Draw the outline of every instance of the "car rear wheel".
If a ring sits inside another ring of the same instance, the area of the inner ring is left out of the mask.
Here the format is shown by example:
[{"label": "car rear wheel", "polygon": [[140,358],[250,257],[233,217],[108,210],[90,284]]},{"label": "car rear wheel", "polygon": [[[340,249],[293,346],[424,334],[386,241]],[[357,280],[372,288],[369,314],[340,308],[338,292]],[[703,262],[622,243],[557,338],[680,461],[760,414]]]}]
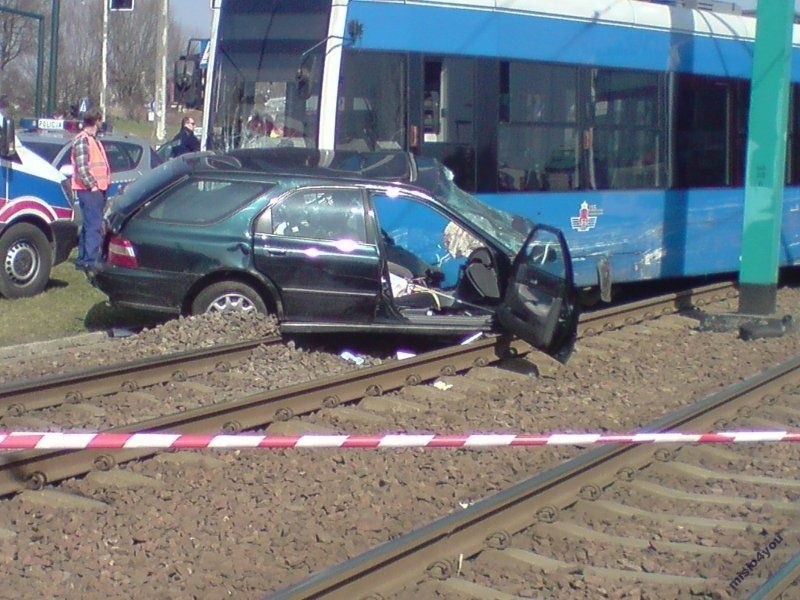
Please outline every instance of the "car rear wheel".
[{"label": "car rear wheel", "polygon": [[191,311],[193,315],[218,312],[238,312],[267,314],[267,308],[259,293],[249,285],[235,281],[224,281],[210,285],[199,293],[192,304]]},{"label": "car rear wheel", "polygon": [[2,264],[0,271],[0,295],[9,298],[18,298],[32,296],[42,292],[49,280],[52,266],[52,252],[50,244],[44,233],[36,226],[26,223],[19,223],[9,228],[0,238],[0,257]]}]

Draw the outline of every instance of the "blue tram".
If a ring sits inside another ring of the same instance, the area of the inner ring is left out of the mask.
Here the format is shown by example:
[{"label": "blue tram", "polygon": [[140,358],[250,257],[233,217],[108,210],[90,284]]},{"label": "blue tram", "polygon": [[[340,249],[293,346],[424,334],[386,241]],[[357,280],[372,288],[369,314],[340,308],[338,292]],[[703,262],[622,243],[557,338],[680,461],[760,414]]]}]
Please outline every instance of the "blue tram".
[{"label": "blue tram", "polygon": [[[357,150],[403,149],[440,159],[453,171],[457,184],[494,206],[564,230],[572,252],[576,283],[587,291],[599,290],[602,272],[618,283],[729,273],[739,270],[744,194],[745,158],[755,19],[728,3],[713,2],[714,11],[673,3],[625,0],[224,0],[215,14],[205,101],[205,142],[208,148],[295,146]],[[780,264],[800,265],[800,60],[794,60]],[[795,45],[800,44],[800,28],[795,27]]]}]

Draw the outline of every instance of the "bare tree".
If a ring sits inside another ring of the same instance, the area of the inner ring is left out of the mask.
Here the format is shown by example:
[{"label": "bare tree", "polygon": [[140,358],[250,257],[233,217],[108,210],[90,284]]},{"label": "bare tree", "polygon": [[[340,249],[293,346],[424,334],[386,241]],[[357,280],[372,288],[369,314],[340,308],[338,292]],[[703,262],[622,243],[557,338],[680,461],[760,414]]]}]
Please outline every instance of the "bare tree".
[{"label": "bare tree", "polygon": [[[0,11],[0,71],[4,71],[9,64],[20,56],[36,50],[37,22],[29,17],[6,11]],[[21,2],[17,0],[12,2],[7,2],[3,7],[31,13],[31,3],[27,2],[25,7],[20,6]]]},{"label": "bare tree", "polygon": [[108,61],[109,71],[108,78],[112,96],[112,103],[118,106],[130,118],[141,117],[145,109],[145,104],[153,98],[155,85],[156,43],[158,36],[158,17],[161,0],[138,0],[134,11],[111,13],[109,21],[109,52]]},{"label": "bare tree", "polygon": [[[162,0],[138,0],[132,12],[110,12],[108,27],[108,78],[107,101],[109,111],[137,119],[144,117],[146,103],[152,99],[155,89],[157,18]],[[100,96],[102,57],[102,38],[103,0],[60,0],[59,38],[55,104],[57,112],[68,112],[86,96],[97,104]],[[37,62],[37,23],[35,19],[0,11],[0,94],[7,94],[20,108],[20,114],[31,114],[34,102]],[[2,7],[45,15],[45,70],[49,65],[51,0],[1,0]],[[185,52],[189,36],[180,25],[171,22],[169,32],[168,75],[172,72],[174,61]],[[47,71],[42,77],[47,80]]]},{"label": "bare tree", "polygon": [[[39,22],[34,18],[6,10],[0,10],[0,93],[8,98],[11,105],[19,105],[22,110],[32,109],[36,77],[36,58],[39,29]],[[6,0],[0,8],[10,9],[49,17],[49,11],[43,11],[43,0]]]},{"label": "bare tree", "polygon": [[102,6],[101,2],[88,2],[84,0],[61,0],[61,19],[59,26],[59,49],[57,83],[57,104],[61,110],[67,110],[71,107],[76,107],[84,96],[92,99],[96,104],[99,100],[101,81]]}]

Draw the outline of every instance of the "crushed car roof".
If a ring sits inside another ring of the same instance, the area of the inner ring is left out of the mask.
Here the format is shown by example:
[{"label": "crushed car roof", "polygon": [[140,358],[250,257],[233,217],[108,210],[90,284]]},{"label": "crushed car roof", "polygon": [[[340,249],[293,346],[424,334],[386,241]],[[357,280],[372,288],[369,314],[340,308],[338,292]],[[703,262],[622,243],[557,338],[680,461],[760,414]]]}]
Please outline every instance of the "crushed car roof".
[{"label": "crushed car roof", "polygon": [[396,151],[382,151],[370,152],[322,150],[306,148],[287,147],[263,149],[238,149],[224,153],[202,152],[183,155],[177,160],[170,161],[172,168],[179,171],[196,173],[213,171],[270,174],[277,176],[287,176],[337,180],[344,179],[352,181],[408,184],[431,192],[452,179],[447,168],[434,159],[416,156],[408,152]]}]

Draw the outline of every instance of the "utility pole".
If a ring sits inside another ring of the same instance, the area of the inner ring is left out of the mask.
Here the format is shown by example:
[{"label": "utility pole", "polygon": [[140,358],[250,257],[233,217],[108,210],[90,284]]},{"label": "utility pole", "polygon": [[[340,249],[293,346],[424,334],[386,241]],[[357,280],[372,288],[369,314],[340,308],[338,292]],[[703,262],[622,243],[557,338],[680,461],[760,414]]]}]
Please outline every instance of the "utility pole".
[{"label": "utility pole", "polygon": [[758,3],[749,117],[742,253],[740,272],[740,294],[739,313],[769,315],[775,312],[777,304],[777,288],[783,207],[789,97],[794,4],[793,0],[763,0]]},{"label": "utility pole", "polygon": [[[782,248],[781,225],[784,208],[784,186],[789,100],[794,4],[794,0],[761,0],[757,6],[748,124],[747,160],[745,181],[742,242],[739,275],[739,309],[737,314],[717,316],[716,323],[721,330],[738,326],[741,338],[777,337],[796,327],[790,315],[780,318],[776,315],[778,275]],[[712,317],[707,322],[713,324],[716,318]]]},{"label": "utility pole", "polygon": [[58,50],[58,33],[60,18],[60,0],[52,0],[51,15],[51,27],[50,60],[47,101],[46,114],[51,115],[56,111],[56,97]]},{"label": "utility pole", "polygon": [[169,0],[161,0],[161,8],[158,20],[159,42],[157,45],[157,51],[155,89],[156,128],[155,135],[160,144],[166,139],[166,72],[168,40],[169,10]]},{"label": "utility pole", "polygon": [[100,98],[99,102],[100,106],[100,110],[104,120],[107,120],[106,110],[107,68],[108,46],[108,23],[109,19],[108,2],[103,0],[102,27],[101,56],[101,83]]}]

